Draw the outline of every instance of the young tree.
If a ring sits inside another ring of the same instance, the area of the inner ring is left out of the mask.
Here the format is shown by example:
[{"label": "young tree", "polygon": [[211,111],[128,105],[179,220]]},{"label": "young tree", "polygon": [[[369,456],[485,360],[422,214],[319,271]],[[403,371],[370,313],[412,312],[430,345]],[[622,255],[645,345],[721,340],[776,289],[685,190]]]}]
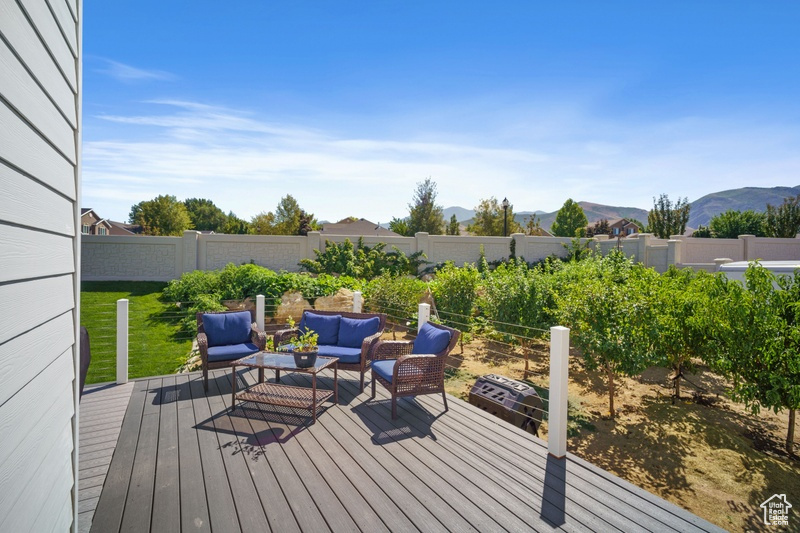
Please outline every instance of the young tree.
[{"label": "young tree", "polygon": [[715,281],[713,275],[703,271],[695,273],[691,268],[678,270],[673,265],[666,273],[655,278],[650,304],[653,311],[655,328],[651,331],[654,335],[651,340],[653,347],[652,354],[660,365],[671,369],[674,392],[673,403],[681,396],[681,380],[684,370],[693,371],[693,359],[698,358],[704,359],[712,353],[711,344],[707,342],[708,326],[705,319],[706,313],[710,306],[709,293]]},{"label": "young tree", "polygon": [[132,206],[129,216],[129,221],[134,224],[142,225],[144,235],[167,236],[181,236],[184,230],[191,229],[192,225],[190,217],[184,204],[178,201],[175,196],[167,195],[162,195],[148,201],[143,201]]},{"label": "young tree", "polygon": [[484,236],[502,236],[504,228],[504,214],[507,225],[507,231],[508,235],[522,232],[522,227],[515,219],[513,211],[513,205],[509,205],[506,214],[495,197],[480,200],[479,205],[475,207],[475,214],[472,224],[468,225],[467,231],[475,235]]},{"label": "young tree", "polygon": [[766,224],[765,230],[768,237],[787,238],[794,238],[800,231],[800,194],[796,197],[792,198],[786,198],[781,206],[775,207],[769,204],[767,205]]},{"label": "young tree", "polygon": [[648,302],[648,296],[657,273],[639,264],[634,266],[621,252],[613,250],[604,258],[593,256],[584,261],[567,264],[559,275],[581,280],[576,283],[563,283],[559,290],[555,290],[555,297],[562,321],[572,329],[571,339],[574,346],[582,351],[587,368],[591,370],[600,369],[606,376],[608,387],[610,416],[615,417],[615,375],[636,376],[654,362],[650,356],[654,325],[652,309]]},{"label": "young tree", "polygon": [[215,205],[210,199],[191,198],[183,201],[189,215],[193,228],[199,231],[208,231],[221,232],[227,221],[227,217],[224,212]]},{"label": "young tree", "polygon": [[450,219],[449,223],[446,229],[446,235],[460,235],[460,225],[457,219],[455,214],[453,214]]},{"label": "young tree", "polygon": [[307,232],[318,228],[319,226],[313,214],[305,212],[299,205],[296,199],[290,195],[287,195],[280,200],[275,212],[262,212],[250,221],[250,232],[255,234],[268,235],[301,235],[303,229]]},{"label": "young tree", "polygon": [[654,207],[648,212],[648,230],[659,238],[664,239],[669,239],[671,235],[682,235],[685,231],[686,225],[689,218],[690,206],[687,198],[680,198],[673,204],[666,194],[661,194],[657,201],[654,197]]},{"label": "young tree", "polygon": [[610,235],[611,231],[610,226],[607,219],[603,219],[598,221],[592,226],[587,226],[585,233],[586,237],[592,237],[596,235]]},{"label": "young tree", "polygon": [[408,223],[411,236],[418,232],[427,232],[432,235],[440,235],[444,233],[445,229],[445,222],[443,216],[443,208],[435,203],[437,194],[436,183],[429,177],[422,182],[417,183],[417,187],[413,197],[412,202],[409,206],[409,216]]},{"label": "young tree", "polygon": [[277,234],[275,215],[271,212],[263,212],[262,212],[252,217],[249,223],[249,233],[259,235],[273,235]]},{"label": "young tree", "polygon": [[[568,198],[556,215],[556,217],[551,227],[551,232],[554,236],[563,237],[569,237],[582,236],[582,231],[588,225],[588,220],[581,206],[571,199]],[[581,232],[580,236],[575,232]]]},{"label": "young tree", "polygon": [[546,236],[547,234],[541,227],[541,220],[537,215],[533,214],[525,219],[525,224],[524,231],[526,235],[535,236]]},{"label": "young tree", "polygon": [[765,235],[766,214],[749,210],[744,211],[728,210],[723,213],[717,215],[712,218],[709,223],[709,230],[713,238],[721,238],[734,239],[741,235],[749,234],[761,237]]},{"label": "young tree", "polygon": [[800,407],[800,299],[800,273],[796,272],[794,277],[776,276],[756,262],[745,272],[746,288],[737,282],[719,278],[712,293],[712,301],[719,303],[709,313],[708,321],[714,325],[715,358],[710,358],[711,365],[733,381],[732,398],[743,401],[756,415],[763,406],[777,413],[785,409],[789,410],[789,424],[785,450],[791,455],[793,451],[796,412]]}]

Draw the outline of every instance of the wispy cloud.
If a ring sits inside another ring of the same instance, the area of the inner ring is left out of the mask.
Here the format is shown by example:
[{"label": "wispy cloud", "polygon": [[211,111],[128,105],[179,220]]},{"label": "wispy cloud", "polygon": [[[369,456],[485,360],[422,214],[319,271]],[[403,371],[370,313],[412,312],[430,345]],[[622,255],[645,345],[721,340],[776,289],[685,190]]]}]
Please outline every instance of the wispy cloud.
[{"label": "wispy cloud", "polygon": [[[114,211],[103,216],[124,218],[132,204],[162,194],[209,198],[222,208],[248,218],[261,211],[273,209],[282,195],[293,194],[303,207],[328,220],[354,215],[381,222],[406,214],[415,183],[430,175],[438,184],[440,204],[474,207],[481,198],[508,196],[517,210],[556,210],[567,198],[647,208],[660,192],[696,198],[708,192],[748,185],[789,185],[800,173],[800,157],[791,149],[800,139],[798,132],[747,122],[689,118],[646,124],[601,121],[580,113],[551,115],[525,112],[507,123],[499,122],[455,133],[432,135],[430,140],[407,136],[346,135],[264,119],[245,111],[182,100],[156,100],[149,112],[136,115],[101,115],[92,118],[123,128],[122,140],[86,140],[84,144],[84,206],[106,205]],[[525,121],[537,123],[526,130]],[[144,141],[139,128],[148,132]],[[774,183],[786,175],[786,183]],[[758,181],[768,175],[770,183]]]},{"label": "wispy cloud", "polygon": [[98,72],[103,73],[121,82],[127,83],[152,80],[169,81],[176,79],[175,75],[171,73],[159,70],[148,70],[136,67],[108,59],[103,59],[105,66],[97,69]]}]

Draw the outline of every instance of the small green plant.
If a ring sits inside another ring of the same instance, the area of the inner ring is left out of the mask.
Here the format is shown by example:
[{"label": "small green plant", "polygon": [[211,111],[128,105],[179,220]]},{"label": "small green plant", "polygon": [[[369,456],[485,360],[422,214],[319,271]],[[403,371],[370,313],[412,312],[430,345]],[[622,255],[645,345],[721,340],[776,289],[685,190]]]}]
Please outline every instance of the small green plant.
[{"label": "small green plant", "polygon": [[385,251],[386,243],[379,243],[372,247],[366,246],[361,237],[356,246],[347,238],[342,244],[326,240],[326,248],[324,252],[315,249],[316,260],[302,259],[300,263],[301,267],[312,273],[318,274],[341,275],[361,278],[369,280],[386,273],[394,275],[402,275],[406,274],[417,275],[420,267],[427,263],[425,254],[420,251],[407,256],[394,245],[391,252]]},{"label": "small green plant", "polygon": [[318,348],[318,334],[306,327],[305,330],[298,335],[293,341],[293,351],[298,352],[315,352]]}]

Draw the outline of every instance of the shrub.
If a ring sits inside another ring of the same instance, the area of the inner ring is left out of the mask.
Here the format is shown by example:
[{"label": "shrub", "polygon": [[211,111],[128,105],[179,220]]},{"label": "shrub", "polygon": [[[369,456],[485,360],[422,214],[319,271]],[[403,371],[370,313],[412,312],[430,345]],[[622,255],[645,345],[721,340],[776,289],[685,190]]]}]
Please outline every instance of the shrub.
[{"label": "shrub", "polygon": [[398,277],[384,274],[369,282],[364,289],[365,302],[367,307],[373,311],[386,313],[397,321],[414,321],[417,311],[418,304],[428,288],[426,283],[413,277]]},{"label": "shrub", "polygon": [[469,329],[477,294],[478,285],[482,277],[474,265],[466,265],[460,268],[455,266],[452,262],[448,262],[437,271],[435,279],[430,284],[431,290],[435,299],[437,310],[443,315],[442,319],[445,324],[464,330]]},{"label": "shrub", "polygon": [[363,238],[359,238],[357,247],[348,238],[342,243],[327,241],[325,251],[314,250],[317,259],[302,259],[300,265],[308,271],[317,274],[336,274],[346,276],[357,277],[369,280],[386,273],[396,275],[410,274],[416,275],[421,265],[425,264],[425,253],[417,252],[407,256],[394,245],[389,253],[385,251],[386,243],[379,243],[372,247],[366,246],[363,242]]}]

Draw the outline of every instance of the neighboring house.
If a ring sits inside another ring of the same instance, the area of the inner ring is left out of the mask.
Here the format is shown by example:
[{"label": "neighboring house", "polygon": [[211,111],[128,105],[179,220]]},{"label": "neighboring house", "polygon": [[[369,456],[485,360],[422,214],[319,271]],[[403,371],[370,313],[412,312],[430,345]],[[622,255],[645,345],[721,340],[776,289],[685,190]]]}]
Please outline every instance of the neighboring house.
[{"label": "neighboring house", "polygon": [[323,238],[327,235],[379,236],[398,237],[401,235],[365,219],[362,218],[357,220],[345,219],[337,223],[329,223],[323,224],[323,228],[321,234]]},{"label": "neighboring house", "polygon": [[627,219],[623,218],[621,219],[609,220],[610,235],[614,237],[622,235],[623,236],[627,236],[639,233],[640,229],[637,224]]},{"label": "neighboring house", "polygon": [[79,364],[80,226],[80,154],[82,2],[71,0],[0,1],[0,184],[0,240],[5,251],[0,256],[0,436],[0,532],[76,531],[78,508],[78,460]]},{"label": "neighboring house", "polygon": [[81,233],[91,235],[128,235],[141,234],[141,226],[112,221],[107,219],[102,219],[92,208],[81,208]]}]

